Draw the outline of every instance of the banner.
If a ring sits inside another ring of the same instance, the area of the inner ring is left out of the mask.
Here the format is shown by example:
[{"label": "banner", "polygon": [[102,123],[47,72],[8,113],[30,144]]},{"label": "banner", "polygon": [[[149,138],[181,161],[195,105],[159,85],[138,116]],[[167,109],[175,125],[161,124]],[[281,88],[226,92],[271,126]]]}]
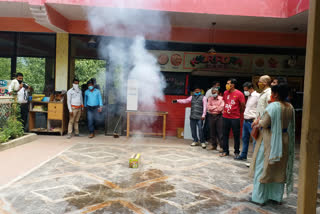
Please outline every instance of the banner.
[{"label": "banner", "polygon": [[11,80],[0,80],[0,96],[9,96],[8,88],[11,82]]},{"label": "banner", "polygon": [[258,74],[280,75],[304,75],[305,63],[305,56],[300,56],[278,55],[255,55],[253,59],[253,71]]},{"label": "banner", "polygon": [[275,55],[249,54],[218,53],[213,55],[202,52],[193,53],[195,52],[164,51],[162,50],[152,50],[150,51],[156,58],[158,63],[161,68],[161,71],[180,72],[191,72],[194,70],[205,70],[215,72],[231,72],[238,73],[238,72],[258,75],[262,74],[266,74],[274,76],[277,75],[296,75],[300,76],[304,75],[305,63],[305,56]]},{"label": "banner", "polygon": [[150,50],[152,51],[148,51],[152,54],[157,58],[157,61],[161,68],[161,71],[166,71],[181,72],[185,72],[183,66],[183,62],[184,52],[172,51],[166,51]]},{"label": "banner", "polygon": [[245,72],[249,73],[252,72],[251,65],[252,59],[252,55],[233,54],[223,53],[218,53],[213,55],[206,53],[185,53],[184,58],[184,69],[206,69],[214,71],[240,72]]}]

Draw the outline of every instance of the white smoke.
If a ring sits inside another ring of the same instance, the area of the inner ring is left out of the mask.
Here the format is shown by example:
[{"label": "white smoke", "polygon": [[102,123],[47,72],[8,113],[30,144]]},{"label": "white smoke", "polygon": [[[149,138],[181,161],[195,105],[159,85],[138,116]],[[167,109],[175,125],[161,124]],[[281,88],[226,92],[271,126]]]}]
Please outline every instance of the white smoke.
[{"label": "white smoke", "polygon": [[[113,39],[104,39],[99,42],[99,54],[101,58],[107,59],[109,66],[110,72],[114,72],[116,69],[120,69],[120,91],[118,87],[116,92],[119,96],[117,101],[125,102],[126,89],[127,79],[136,79],[139,89],[139,106],[149,110],[156,111],[156,101],[165,99],[163,92],[166,85],[164,78],[160,71],[160,67],[157,62],[156,58],[147,51],[145,47],[145,38],[169,38],[170,29],[170,23],[169,19],[164,12],[158,11],[149,11],[133,9],[126,9],[124,2],[126,1],[116,0],[112,3],[117,6],[113,8],[93,7],[87,10],[89,25],[90,29],[93,35],[113,35]],[[147,124],[151,125],[152,121],[148,120]],[[154,0],[155,3],[161,0]]]}]

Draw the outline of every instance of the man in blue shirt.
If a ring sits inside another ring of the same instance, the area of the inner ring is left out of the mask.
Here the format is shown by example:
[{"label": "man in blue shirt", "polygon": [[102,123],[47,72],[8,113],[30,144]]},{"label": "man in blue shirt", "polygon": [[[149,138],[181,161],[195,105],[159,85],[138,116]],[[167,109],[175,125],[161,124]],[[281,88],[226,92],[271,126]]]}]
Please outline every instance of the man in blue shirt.
[{"label": "man in blue shirt", "polygon": [[87,82],[88,88],[85,92],[84,106],[87,108],[87,116],[89,133],[89,138],[93,138],[94,137],[95,123],[98,117],[98,112],[101,112],[102,110],[102,106],[103,106],[101,94],[99,90],[95,88],[94,87],[94,83],[91,79]]}]

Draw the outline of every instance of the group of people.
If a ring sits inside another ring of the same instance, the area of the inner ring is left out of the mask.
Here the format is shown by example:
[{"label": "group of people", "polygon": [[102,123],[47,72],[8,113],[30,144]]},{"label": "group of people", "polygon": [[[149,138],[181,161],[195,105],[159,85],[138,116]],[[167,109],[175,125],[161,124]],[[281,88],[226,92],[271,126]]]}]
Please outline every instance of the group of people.
[{"label": "group of people", "polygon": [[102,112],[103,103],[101,93],[99,89],[96,86],[94,79],[90,79],[87,83],[87,89],[84,94],[84,102],[83,99],[82,92],[79,86],[79,80],[75,78],[73,81],[73,87],[67,91],[67,103],[69,112],[69,116],[68,133],[67,137],[69,140],[72,136],[73,130],[75,135],[75,136],[79,136],[79,121],[81,114],[85,107],[87,110],[87,117],[89,133],[89,138],[93,138],[95,135],[95,126],[99,116],[99,112]]},{"label": "group of people", "polygon": [[[221,157],[229,156],[229,142],[230,130],[232,130],[234,141],[234,158],[239,161],[247,159],[250,138],[252,129],[258,130],[259,134],[253,141],[254,152],[250,167],[250,173],[253,177],[254,186],[252,194],[252,202],[262,204],[271,201],[281,203],[286,186],[287,194],[293,190],[293,171],[295,131],[294,109],[288,101],[288,85],[284,78],[277,78],[272,81],[270,77],[266,75],[260,77],[258,84],[261,93],[256,92],[251,82],[243,83],[243,92],[237,89],[237,80],[232,78],[226,82],[226,91],[221,95],[219,82],[214,82],[212,87],[204,96],[199,86],[194,87],[193,95],[185,99],[173,100],[173,103],[191,103],[190,125],[193,139],[191,146],[201,146],[206,150],[208,135],[205,130],[208,126],[210,131],[210,141],[209,150],[216,150],[219,144]],[[71,138],[74,130],[75,136],[79,136],[79,120],[82,112],[86,106],[89,134],[89,138],[94,138],[95,125],[103,106],[101,94],[94,80],[90,79],[87,83],[88,88],[82,96],[83,92],[79,87],[79,79],[74,79],[72,88],[67,91],[67,102],[69,114],[68,138]],[[33,89],[23,82],[23,75],[19,72],[9,87],[9,92],[17,94],[17,100],[21,105],[21,115],[23,123],[27,124],[28,104],[28,92]],[[241,124],[240,119],[242,112],[244,119],[242,129],[242,151],[240,155],[240,136]]]},{"label": "group of people", "polygon": [[[229,144],[230,130],[232,130],[234,141],[234,159],[241,161],[247,159],[250,138],[253,128],[258,132],[256,139],[252,139],[254,151],[250,167],[251,174],[254,179],[254,187],[251,201],[254,203],[263,204],[269,201],[273,201],[277,203],[281,203],[286,183],[287,194],[292,191],[293,179],[293,170],[295,135],[294,110],[292,106],[288,101],[288,94],[289,90],[287,82],[281,77],[272,80],[268,75],[260,76],[258,84],[261,94],[254,90],[252,82],[247,82],[243,84],[243,92],[237,89],[237,80],[232,78],[227,81],[226,90],[222,95],[220,92],[220,82],[214,82],[212,87],[204,96],[199,86],[194,87],[193,95],[185,99],[173,100],[173,103],[191,103],[190,125],[193,139],[191,146],[201,146],[203,149],[216,150],[219,144],[220,150],[220,157],[224,157],[229,156]],[[242,140],[243,144],[241,154],[240,151],[240,137],[241,123],[240,119],[243,112]],[[206,123],[210,131],[210,144],[207,149],[206,136]]]}]

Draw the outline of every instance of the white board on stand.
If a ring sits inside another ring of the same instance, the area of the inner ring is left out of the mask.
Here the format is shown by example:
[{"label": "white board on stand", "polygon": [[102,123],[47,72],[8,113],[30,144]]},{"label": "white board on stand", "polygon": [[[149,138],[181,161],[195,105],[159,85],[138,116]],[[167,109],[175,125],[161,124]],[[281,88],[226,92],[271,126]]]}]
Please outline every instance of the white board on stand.
[{"label": "white board on stand", "polygon": [[185,110],[185,114],[184,129],[184,139],[192,139],[192,137],[190,125],[190,118],[191,108],[189,107],[188,106]]},{"label": "white board on stand", "polygon": [[127,111],[137,111],[138,109],[138,84],[136,80],[130,79],[128,80],[127,89]]}]

